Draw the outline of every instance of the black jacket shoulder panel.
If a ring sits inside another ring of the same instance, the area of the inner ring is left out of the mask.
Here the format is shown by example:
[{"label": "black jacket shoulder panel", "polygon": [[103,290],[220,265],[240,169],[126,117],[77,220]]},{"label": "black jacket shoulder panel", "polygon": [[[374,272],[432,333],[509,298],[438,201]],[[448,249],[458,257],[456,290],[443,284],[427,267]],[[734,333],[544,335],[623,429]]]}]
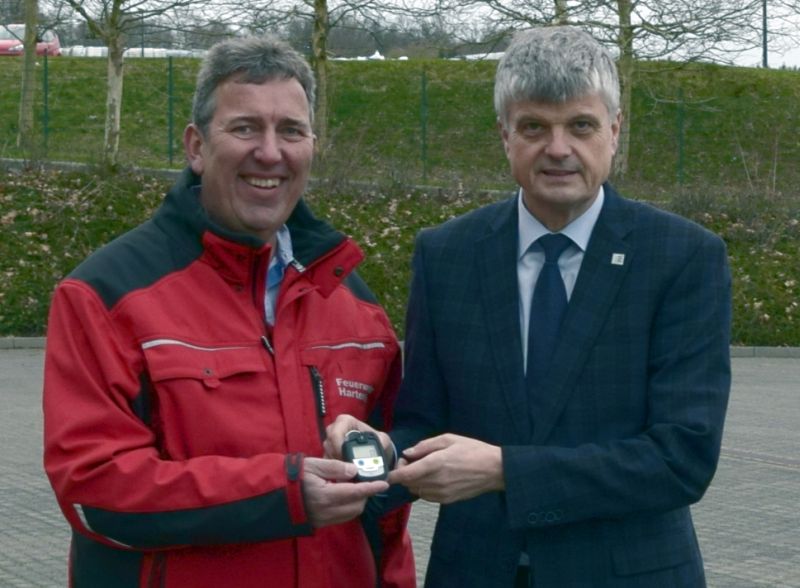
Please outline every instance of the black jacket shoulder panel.
[{"label": "black jacket shoulder panel", "polygon": [[344,279],[344,285],[359,299],[366,302],[374,304],[378,304],[378,301],[374,294],[357,272],[353,271]]},{"label": "black jacket shoulder panel", "polygon": [[207,218],[190,190],[195,177],[189,172],[185,172],[170,190],[161,206],[152,218],[110,242],[93,253],[67,277],[87,283],[96,291],[108,308],[112,307],[125,295],[135,290],[149,286],[170,273],[188,266],[202,254],[202,234]]},{"label": "black jacket shoulder panel", "polygon": [[197,238],[193,243],[185,239],[181,242],[164,232],[153,218],[107,244],[91,255],[71,273],[69,277],[86,282],[96,291],[108,308],[112,307],[125,295],[135,290],[149,286],[168,274],[188,266],[203,253],[201,243]]}]

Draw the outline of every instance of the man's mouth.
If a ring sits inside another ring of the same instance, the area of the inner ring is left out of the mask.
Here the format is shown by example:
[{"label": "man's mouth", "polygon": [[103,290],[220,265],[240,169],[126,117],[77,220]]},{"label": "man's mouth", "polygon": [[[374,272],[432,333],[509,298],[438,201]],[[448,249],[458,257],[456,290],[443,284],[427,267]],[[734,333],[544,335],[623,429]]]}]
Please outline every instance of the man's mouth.
[{"label": "man's mouth", "polygon": [[576,173],[576,170],[560,169],[545,169],[541,171],[546,175],[553,176],[567,176]]},{"label": "man's mouth", "polygon": [[278,187],[281,183],[281,179],[277,178],[261,178],[249,176],[246,176],[242,179],[247,183],[255,187],[260,188],[269,189]]}]

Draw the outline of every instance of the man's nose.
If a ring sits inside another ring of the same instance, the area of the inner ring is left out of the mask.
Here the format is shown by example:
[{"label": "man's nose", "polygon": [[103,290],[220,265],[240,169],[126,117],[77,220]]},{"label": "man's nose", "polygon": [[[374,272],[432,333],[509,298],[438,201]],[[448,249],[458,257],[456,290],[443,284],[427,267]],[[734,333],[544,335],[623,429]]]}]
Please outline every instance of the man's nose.
[{"label": "man's nose", "polygon": [[560,127],[552,127],[546,148],[547,155],[554,158],[563,158],[568,157],[571,153],[570,137],[566,130]]},{"label": "man's nose", "polygon": [[279,137],[274,130],[266,130],[260,136],[256,147],[254,151],[254,155],[259,161],[272,162],[280,160],[282,156]]}]

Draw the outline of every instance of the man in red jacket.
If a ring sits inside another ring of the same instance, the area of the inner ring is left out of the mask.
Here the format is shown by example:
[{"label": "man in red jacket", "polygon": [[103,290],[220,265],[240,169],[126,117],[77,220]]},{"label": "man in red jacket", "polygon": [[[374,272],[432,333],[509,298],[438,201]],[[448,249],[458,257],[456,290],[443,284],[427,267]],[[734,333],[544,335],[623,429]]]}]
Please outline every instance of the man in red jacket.
[{"label": "man in red jacket", "polygon": [[399,379],[400,349],[388,318],[354,270],[364,255],[352,241],[313,215],[302,199],[313,158],[314,78],[305,60],[285,44],[268,37],[226,40],[210,50],[198,76],[192,120],[183,137],[189,165],[152,219],[97,251],[60,283],[54,295],[49,319],[44,391],[46,472],[74,535],[69,556],[71,587],[247,588],[252,587],[363,588],[415,586],[413,557],[406,529],[407,507],[383,514],[377,495],[389,488],[385,482],[356,482],[354,465],[322,458],[325,427],[344,412],[388,428]]}]

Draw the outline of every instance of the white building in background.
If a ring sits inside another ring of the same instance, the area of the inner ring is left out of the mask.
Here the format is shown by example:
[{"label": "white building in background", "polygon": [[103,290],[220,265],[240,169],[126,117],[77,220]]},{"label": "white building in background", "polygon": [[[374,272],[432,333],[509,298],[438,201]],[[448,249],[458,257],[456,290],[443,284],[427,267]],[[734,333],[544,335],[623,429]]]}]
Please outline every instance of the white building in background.
[{"label": "white building in background", "polygon": [[[206,50],[193,50],[138,47],[132,47],[125,50],[124,54],[124,58],[156,58],[179,57],[204,57]],[[107,57],[108,52],[107,47],[101,47],[73,46],[62,48],[62,55],[78,57]]]}]

